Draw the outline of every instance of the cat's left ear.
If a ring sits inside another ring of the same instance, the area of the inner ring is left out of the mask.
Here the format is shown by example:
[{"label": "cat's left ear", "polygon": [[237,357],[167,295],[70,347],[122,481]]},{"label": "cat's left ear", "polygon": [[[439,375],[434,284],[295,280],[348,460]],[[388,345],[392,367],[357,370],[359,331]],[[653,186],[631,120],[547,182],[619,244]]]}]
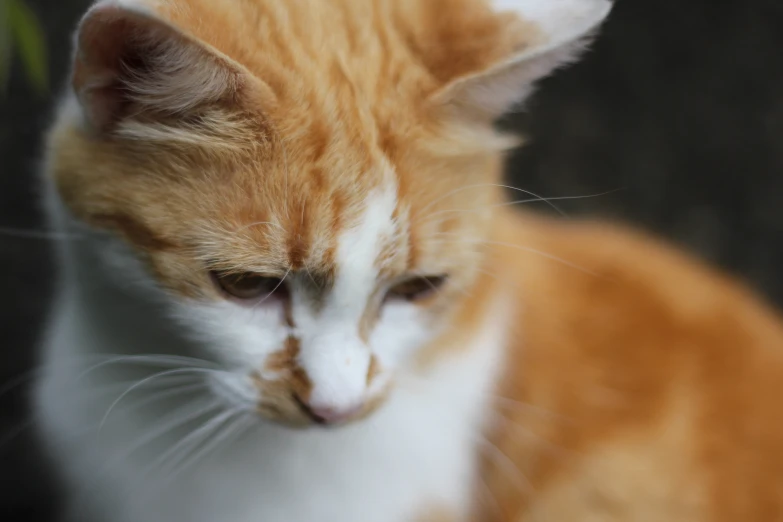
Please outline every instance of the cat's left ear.
[{"label": "cat's left ear", "polygon": [[[529,34],[520,47],[508,56],[486,66],[483,70],[455,79],[436,95],[437,102],[482,118],[495,119],[522,102],[532,93],[535,82],[547,76],[559,67],[574,61],[585,47],[589,39],[611,10],[612,2],[608,0],[490,0],[492,8],[500,15],[511,13],[521,18]],[[511,29],[521,27],[512,25]]]}]

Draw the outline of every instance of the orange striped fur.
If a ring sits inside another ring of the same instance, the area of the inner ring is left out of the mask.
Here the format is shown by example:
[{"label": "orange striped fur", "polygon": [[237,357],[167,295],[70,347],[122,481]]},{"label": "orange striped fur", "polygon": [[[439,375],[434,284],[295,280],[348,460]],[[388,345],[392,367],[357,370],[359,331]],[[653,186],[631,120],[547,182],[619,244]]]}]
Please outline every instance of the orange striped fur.
[{"label": "orange striped fur", "polygon": [[[474,83],[504,80],[506,61],[548,41],[547,28],[515,13],[493,9],[490,0],[151,0],[103,5],[82,23],[72,85],[80,101],[66,104],[50,136],[48,172],[69,212],[81,223],[121,236],[164,290],[176,299],[212,303],[224,300],[208,272],[251,273],[313,281],[313,294],[336,283],[339,232],[362,224],[367,198],[392,183],[396,232],[383,238],[376,266],[380,279],[392,283],[414,274],[450,276],[440,291],[417,306],[443,330],[417,352],[416,365],[423,370],[465,356],[467,340],[486,322],[499,295],[508,294],[513,310],[488,422],[475,451],[481,465],[474,480],[471,515],[435,499],[420,508],[425,522],[623,522],[771,522],[783,518],[783,422],[778,401],[783,397],[783,329],[780,318],[739,285],[645,237],[597,224],[551,222],[505,210],[501,171],[504,151],[513,142],[491,129],[496,109],[472,102]],[[285,378],[268,380],[260,367],[254,382],[266,395],[258,411],[267,418],[298,426],[309,422],[292,397],[308,402],[313,383],[299,363],[300,342],[292,335],[262,369]],[[381,313],[380,304],[363,310],[358,328],[367,343]],[[382,408],[392,387],[365,404],[356,421]],[[368,386],[383,372],[382,363],[373,357],[365,373]],[[101,84],[108,70],[120,76]],[[179,67],[166,65],[176,51]]]}]

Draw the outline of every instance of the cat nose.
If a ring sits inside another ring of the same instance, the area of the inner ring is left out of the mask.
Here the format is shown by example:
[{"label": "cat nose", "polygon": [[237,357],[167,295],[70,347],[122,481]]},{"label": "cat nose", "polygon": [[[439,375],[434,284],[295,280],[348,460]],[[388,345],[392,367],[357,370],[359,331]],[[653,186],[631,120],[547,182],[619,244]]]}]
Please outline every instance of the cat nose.
[{"label": "cat nose", "polygon": [[334,425],[344,423],[357,415],[364,408],[361,403],[346,407],[338,407],[315,405],[309,404],[297,396],[296,399],[299,405],[306,415],[317,424],[326,425]]}]

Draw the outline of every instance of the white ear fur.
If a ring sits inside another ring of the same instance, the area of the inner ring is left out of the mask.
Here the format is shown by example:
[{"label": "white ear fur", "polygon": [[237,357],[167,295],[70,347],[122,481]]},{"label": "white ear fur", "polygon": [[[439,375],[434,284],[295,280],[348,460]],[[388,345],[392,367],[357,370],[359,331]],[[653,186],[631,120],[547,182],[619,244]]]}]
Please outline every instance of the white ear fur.
[{"label": "white ear fur", "polygon": [[535,82],[550,74],[558,67],[575,60],[580,50],[584,49],[588,35],[597,28],[610,12],[613,3],[608,0],[492,0],[492,6],[498,12],[514,12],[521,18],[535,26],[540,33],[540,38],[519,53],[481,72],[459,79],[449,86],[441,95],[445,101],[491,118],[496,118],[527,98],[532,92]]},{"label": "white ear fur", "polygon": [[202,103],[215,101],[237,90],[239,72],[229,61],[160,19],[141,4],[124,0],[109,0],[100,2],[91,8],[81,21],[77,34],[72,84],[87,121],[93,128],[103,131],[135,112],[153,111],[166,114],[182,113]]}]

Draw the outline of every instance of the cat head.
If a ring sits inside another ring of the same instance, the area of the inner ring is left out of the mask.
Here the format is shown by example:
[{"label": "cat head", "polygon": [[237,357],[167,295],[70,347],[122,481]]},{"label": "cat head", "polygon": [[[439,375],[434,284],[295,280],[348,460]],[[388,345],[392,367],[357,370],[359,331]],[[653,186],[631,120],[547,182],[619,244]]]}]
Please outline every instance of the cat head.
[{"label": "cat head", "polygon": [[113,0],[99,2],[84,16],[76,35],[72,89],[50,138],[49,172],[67,209],[79,222],[120,239],[186,330],[206,345],[237,379],[225,384],[253,399],[262,415],[288,423],[340,422],[366,414],[379,404],[398,376],[413,370],[424,348],[488,292],[484,261],[499,190],[501,153],[511,142],[493,129],[493,120],[528,97],[536,81],[573,57],[611,8],[607,0],[331,0],[215,2],[211,0]]}]

